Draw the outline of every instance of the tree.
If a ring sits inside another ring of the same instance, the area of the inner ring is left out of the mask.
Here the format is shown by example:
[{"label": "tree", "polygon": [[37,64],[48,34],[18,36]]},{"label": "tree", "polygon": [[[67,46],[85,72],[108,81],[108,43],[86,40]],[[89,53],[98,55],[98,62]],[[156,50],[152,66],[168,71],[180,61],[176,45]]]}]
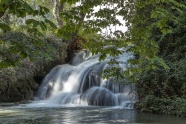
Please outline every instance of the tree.
[{"label": "tree", "polygon": [[[55,11],[56,19],[59,27],[56,31],[57,35],[69,40],[67,41],[72,41],[76,39],[77,35],[81,35],[91,41],[85,46],[94,54],[101,52],[100,60],[105,59],[107,53],[112,56],[116,56],[124,52],[117,48],[121,48],[130,46],[128,50],[133,52],[140,57],[138,59],[128,60],[133,65],[138,65],[138,68],[132,66],[124,73],[128,75],[132,72],[134,76],[140,72],[144,69],[153,69],[157,67],[157,65],[163,66],[164,68],[168,68],[161,58],[157,56],[159,49],[157,42],[151,38],[153,31],[155,27],[161,32],[161,36],[172,32],[172,27],[168,22],[177,23],[177,18],[172,12],[181,13],[183,8],[186,8],[184,4],[181,3],[181,0],[114,0],[54,0]],[[41,16],[43,20],[27,19],[26,24],[32,26],[32,28],[28,29],[28,32],[38,34],[38,27],[43,30],[47,29],[47,23],[55,27],[52,22],[47,19],[45,14],[49,12],[47,8],[39,5],[37,8],[32,8],[28,3],[23,0],[1,0],[0,7],[0,17],[2,17],[6,12],[23,18],[27,15],[37,16]],[[101,33],[101,29],[111,26],[115,26],[120,25],[124,25],[129,29],[125,32],[120,30],[110,31],[109,35]],[[9,26],[5,23],[1,21],[0,25],[3,30],[10,30]],[[70,4],[71,8],[64,10],[64,3]],[[124,23],[117,19],[117,16],[122,16],[126,23]],[[107,71],[111,75],[118,76],[118,73],[112,73],[112,71]],[[114,58],[110,64],[117,64]],[[94,11],[94,7],[98,7],[101,9]],[[146,10],[145,14],[140,12],[140,10]],[[58,16],[61,12],[61,17]],[[119,68],[115,70],[118,72]],[[56,5],[60,2],[59,6]],[[111,46],[106,48],[105,46]],[[123,74],[120,76],[123,77]]]},{"label": "tree", "polygon": [[[0,32],[5,32],[9,31],[13,28],[12,27],[10,23],[11,21],[10,17],[14,19],[19,19],[18,18],[23,20],[24,21],[17,26],[21,27],[19,26],[24,26],[28,33],[33,36],[34,35],[33,39],[35,47],[37,47],[41,48],[42,45],[43,47],[45,43],[40,41],[41,37],[39,36],[43,36],[42,32],[47,31],[47,29],[52,29],[48,27],[51,27],[56,28],[55,24],[51,21],[50,20],[49,9],[45,7],[40,5],[41,3],[42,5],[42,1],[36,0],[34,1],[30,0],[24,1],[26,0],[1,0],[0,5]],[[0,37],[0,68],[2,68],[10,66],[17,64],[18,60],[17,56],[21,57],[23,59],[29,56],[30,60],[33,60],[34,56],[38,56],[37,55],[33,55],[32,46],[28,43],[26,42],[22,43],[18,42],[14,42],[7,40],[3,40],[2,35]],[[31,46],[27,48],[27,50],[26,51],[24,47],[25,46]],[[52,51],[51,50],[52,47],[48,47],[48,51]],[[14,55],[13,60],[9,59],[13,55]],[[2,18],[6,17],[5,18],[5,19]]]},{"label": "tree", "polygon": [[[132,71],[134,77],[136,73],[136,75],[144,69],[148,70],[157,68],[157,66],[163,67],[167,69],[169,68],[164,62],[158,55],[159,47],[156,41],[154,41],[151,37],[155,27],[161,32],[162,37],[167,34],[172,32],[172,28],[169,22],[177,23],[177,19],[173,12],[182,13],[182,9],[186,7],[181,1],[171,0],[118,0],[83,0],[84,1],[76,0],[61,0],[61,4],[66,2],[72,5],[77,5],[62,13],[62,19],[66,22],[64,26],[60,29],[58,29],[57,33],[64,38],[73,40],[75,36],[81,33],[83,36],[87,36],[91,37],[92,34],[100,34],[95,38],[90,39],[94,42],[90,42],[86,45],[92,52],[94,54],[101,52],[100,61],[106,57],[106,54],[110,54],[112,56],[116,56],[122,52],[117,48],[122,48],[127,46],[131,47],[127,50],[133,52],[140,57],[138,59],[128,60],[133,65],[138,65],[138,68],[131,68],[124,72],[125,74],[130,75]],[[123,25],[123,23],[118,20],[116,16],[122,16],[125,21],[125,25],[129,29],[125,32],[118,30],[112,31],[109,35],[100,33],[102,29],[107,27],[111,25],[115,26],[118,25]],[[109,69],[108,73],[111,73],[111,75],[118,76],[118,73],[112,73]],[[94,11],[94,8],[99,6],[101,8],[97,11]],[[140,10],[145,10],[147,13],[140,13]],[[110,63],[113,64],[118,63],[114,61]],[[112,46],[110,47],[104,48],[104,46]]]},{"label": "tree", "polygon": [[[169,69],[167,70],[163,68],[157,68],[153,70],[143,70],[143,71],[140,75],[140,79],[137,83],[138,95],[138,97],[140,100],[138,104],[138,108],[143,111],[157,113],[169,114],[173,114],[177,116],[186,116],[186,77],[186,67],[185,65],[186,61],[185,57],[186,53],[185,35],[186,27],[186,9],[182,9],[180,14],[176,11],[172,11],[172,8],[168,8],[167,6],[166,10],[171,11],[174,16],[176,16],[176,23],[175,20],[169,21],[168,24],[172,28],[172,32],[166,34],[162,36],[161,32],[158,28],[154,28],[152,33],[151,38],[158,43],[159,49],[158,56],[162,58],[164,61],[169,67]],[[139,12],[144,14],[146,13],[144,9],[143,9]],[[185,5],[186,3],[185,1],[181,1],[179,2]]]}]

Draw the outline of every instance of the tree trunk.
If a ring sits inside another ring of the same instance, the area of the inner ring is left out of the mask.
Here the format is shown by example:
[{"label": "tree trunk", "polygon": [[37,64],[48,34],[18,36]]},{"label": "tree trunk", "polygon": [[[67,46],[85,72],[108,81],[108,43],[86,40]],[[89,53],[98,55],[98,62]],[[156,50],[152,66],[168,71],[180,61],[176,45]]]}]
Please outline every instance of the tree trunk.
[{"label": "tree trunk", "polygon": [[64,7],[64,3],[60,3],[60,0],[53,0],[54,5],[53,10],[53,14],[57,22],[58,29],[59,27],[60,29],[63,25],[63,22],[60,17],[60,15],[63,11]]}]

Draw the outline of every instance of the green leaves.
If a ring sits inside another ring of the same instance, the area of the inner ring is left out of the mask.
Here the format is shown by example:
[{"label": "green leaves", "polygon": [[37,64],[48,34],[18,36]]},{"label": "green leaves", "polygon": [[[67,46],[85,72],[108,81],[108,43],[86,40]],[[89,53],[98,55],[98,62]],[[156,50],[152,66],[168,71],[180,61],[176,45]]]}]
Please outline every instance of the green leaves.
[{"label": "green leaves", "polygon": [[30,24],[35,28],[39,26],[40,26],[40,27],[43,31],[47,30],[47,28],[46,24],[42,21],[37,21],[33,19],[28,19],[27,21],[26,19],[26,24],[29,25]]},{"label": "green leaves", "polygon": [[[29,29],[27,30],[28,32],[33,34],[41,36],[40,35],[42,34],[40,30],[39,32],[40,28],[42,31],[46,31],[48,29],[47,27],[51,26],[52,28],[56,28],[55,24],[53,22],[46,18],[46,14],[50,13],[49,12],[49,9],[40,5],[38,5],[34,10],[26,1],[20,0],[5,0],[1,1],[0,5],[5,5],[7,6],[2,6],[0,7],[0,11],[4,12],[7,8],[7,14],[11,14],[19,18],[25,18],[26,22],[26,26],[27,25]],[[6,30],[10,30],[10,29],[9,25],[0,21],[1,24],[0,25],[2,30],[4,31]],[[35,16],[30,19],[26,19],[27,16]],[[40,19],[37,18],[39,17]],[[30,27],[31,26],[33,27]]]},{"label": "green leaves", "polygon": [[[183,8],[186,8],[184,4],[175,0],[139,0],[135,1],[129,0],[106,1],[102,0],[91,0],[87,1],[73,0],[60,0],[61,3],[68,3],[71,7],[64,10],[61,14],[61,18],[64,22],[62,27],[56,30],[55,31],[57,35],[67,40],[72,41],[78,35],[85,37],[89,42],[85,46],[90,49],[93,54],[101,53],[99,60],[105,59],[107,55],[113,56],[117,56],[123,52],[118,48],[124,48],[130,45],[129,51],[130,51],[139,56],[138,61],[128,61],[132,65],[138,65],[138,69],[131,68],[131,70],[125,72],[126,74],[137,73],[140,69],[143,70],[143,68],[148,69],[155,69],[160,66],[168,69],[168,68],[161,58],[158,56],[159,48],[158,44],[157,37],[162,37],[173,32],[174,25],[179,22],[176,16],[183,12]],[[29,28],[27,31],[30,33],[41,36],[43,31],[47,31],[51,27],[56,29],[56,25],[46,17],[49,10],[45,7],[39,5],[33,9],[27,2],[20,0],[2,0],[1,4],[6,4],[10,8],[6,11],[18,17],[25,18],[28,14],[37,17],[33,18],[26,19],[26,24]],[[129,29],[126,32],[122,30],[116,29],[112,29],[118,26],[121,26],[124,25]],[[3,30],[7,30],[11,29],[5,23],[0,22],[0,26],[1,26]],[[0,5],[0,11],[4,11],[6,9]],[[154,33],[159,34],[160,31],[161,36],[154,37]],[[119,16],[124,19],[119,21],[118,17]],[[25,56],[24,51],[20,56]],[[112,69],[118,72],[120,72],[116,69]],[[106,31],[102,32],[104,28]],[[94,10],[95,7],[98,10]],[[75,3],[79,2],[78,5]]]},{"label": "green leaves", "polygon": [[0,29],[1,29],[5,31],[10,31],[11,30],[9,26],[4,23],[0,22]]},{"label": "green leaves", "polygon": [[42,34],[39,30],[38,32],[37,26],[38,28],[39,26],[42,31],[46,31],[48,26],[46,25],[49,24],[52,28],[56,28],[56,25],[54,23],[47,19],[44,20],[46,21],[39,21],[32,19],[27,19],[26,22],[27,25],[31,25],[33,28],[32,29],[28,29],[27,31],[32,34],[40,36],[42,36]]},{"label": "green leaves", "polygon": [[30,62],[40,61],[44,61],[47,60],[48,62],[53,60],[57,58],[60,60],[63,53],[59,52],[59,50],[64,50],[65,46],[62,42],[53,36],[50,38],[44,38],[38,37],[31,35],[26,35],[22,33],[5,33],[2,35],[0,35],[0,38],[3,40],[0,40],[0,69],[3,68],[12,66],[16,66],[20,64],[20,62],[21,62],[26,59]]},{"label": "green leaves", "polygon": [[13,0],[1,0],[1,4],[8,4]]},{"label": "green leaves", "polygon": [[49,20],[47,19],[46,19],[43,21],[39,21],[32,19],[27,19],[26,22],[27,25],[31,25],[35,28],[39,26],[40,26],[40,28],[44,31],[48,30],[47,29],[47,24],[48,24],[53,28],[57,28],[55,24]]},{"label": "green leaves", "polygon": [[62,3],[68,2],[70,4],[74,4],[80,0],[60,0],[61,4]]},{"label": "green leaves", "polygon": [[[164,37],[165,35],[173,33],[173,29],[175,24],[179,22],[176,16],[183,12],[185,5],[175,0],[145,0],[129,1],[125,0],[121,1],[108,1],[98,0],[94,1],[84,1],[79,3],[79,6],[74,6],[70,9],[62,13],[62,18],[65,22],[65,26],[61,29],[57,30],[58,35],[66,39],[71,39],[81,31],[81,35],[84,37],[88,37],[89,42],[85,45],[94,54],[101,53],[99,60],[105,59],[107,55],[116,56],[123,52],[116,49],[120,48],[124,48],[130,45],[129,51],[133,52],[134,54],[139,56],[138,60],[128,60],[131,65],[135,65],[135,68],[132,66],[124,74],[131,76],[131,74],[136,75],[145,69],[149,70],[154,69],[161,67],[168,69],[169,68],[165,63],[158,55],[159,54],[158,37]],[[109,28],[111,26],[124,25],[124,23],[115,17],[120,16],[125,20],[125,24],[128,29],[126,32],[119,30],[114,30],[114,31]],[[63,0],[60,2],[67,2],[70,4],[77,2],[79,0]],[[101,29],[108,28],[107,33],[103,34]],[[94,12],[94,7],[101,8],[95,11]],[[154,34],[161,34],[159,35],[155,37]],[[98,36],[94,37],[96,33]],[[112,71],[111,68],[108,72]],[[112,69],[115,70],[117,73],[117,69]]]},{"label": "green leaves", "polygon": [[155,19],[159,19],[159,21],[155,22],[155,24],[161,31],[163,35],[168,34],[166,33],[171,33],[172,31],[172,27],[168,25],[168,22],[173,21],[176,17],[171,13],[168,12],[170,11],[160,8],[156,8],[156,9],[152,11],[151,16],[151,18]]},{"label": "green leaves", "polygon": [[38,7],[39,9],[38,10],[40,15],[45,16],[45,14],[49,13],[49,9],[40,5]]},{"label": "green leaves", "polygon": [[50,25],[52,28],[56,29],[57,27],[53,22],[47,19],[45,19],[44,23],[45,21],[45,23]]},{"label": "green leaves", "polygon": [[[87,1],[81,2],[83,1],[79,1],[79,5],[75,6],[73,6],[72,3],[74,3],[70,0],[66,0],[61,2],[67,2],[72,5],[72,9],[67,10],[62,13],[62,18],[65,23],[64,28],[58,31],[58,35],[60,35],[65,38],[69,39],[76,34],[80,31],[79,30],[83,31],[85,34],[89,33],[102,33],[103,36],[102,29],[112,26],[120,25],[124,25],[115,17],[120,14],[116,12],[118,12],[120,8],[117,6],[115,6],[111,1],[111,3],[103,1],[104,0]],[[121,37],[120,33],[113,31],[111,35],[118,36],[116,37]],[[94,7],[99,7],[100,5],[100,9],[94,11]],[[118,1],[117,2],[113,2],[115,3],[122,4],[122,2]],[[66,35],[65,31],[66,32],[71,35],[67,35]],[[106,7],[101,7],[101,6],[105,6]],[[74,2],[78,2],[76,1],[78,0],[74,1]]]},{"label": "green leaves", "polygon": [[39,25],[39,22],[33,19],[27,19],[26,22],[26,24],[33,24],[34,27],[38,27],[36,26]]}]

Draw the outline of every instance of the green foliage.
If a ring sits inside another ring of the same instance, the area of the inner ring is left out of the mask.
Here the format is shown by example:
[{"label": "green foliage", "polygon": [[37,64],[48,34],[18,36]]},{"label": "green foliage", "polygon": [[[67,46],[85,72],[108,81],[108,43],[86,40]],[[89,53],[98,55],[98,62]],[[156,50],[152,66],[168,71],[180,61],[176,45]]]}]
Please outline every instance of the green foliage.
[{"label": "green foliage", "polygon": [[[39,90],[38,89],[39,85],[34,79],[36,77],[43,77],[55,66],[62,63],[66,56],[66,44],[60,41],[62,40],[57,38],[53,35],[49,35],[45,38],[35,38],[35,36],[22,33],[15,32],[13,33],[5,33],[2,35],[0,35],[1,42],[4,46],[3,51],[0,46],[0,58],[4,60],[2,62],[5,64],[0,63],[0,102],[17,102],[33,99],[34,90],[35,91]],[[7,68],[1,68],[3,65],[4,67],[6,63]],[[15,52],[14,51],[20,51],[18,52],[13,53]],[[32,61],[29,59],[32,58]],[[27,56],[31,56],[30,58]],[[12,64],[10,63],[8,62],[12,62]]]},{"label": "green foliage", "polygon": [[140,110],[143,111],[153,113],[157,113],[168,114],[184,117],[186,116],[186,99],[182,98],[176,96],[176,97],[174,96],[170,98],[160,98],[153,95],[146,95],[144,99],[143,98],[143,102],[140,102],[137,107],[143,108]]},{"label": "green foliage", "polygon": [[174,12],[177,16],[177,23],[169,22],[169,24],[172,28],[172,32],[162,36],[160,32],[156,28],[152,34],[152,38],[156,40],[159,46],[159,51],[158,56],[161,57],[169,68],[170,69],[158,68],[157,68],[153,70],[143,70],[141,74],[140,79],[137,84],[140,101],[139,103],[139,107],[142,111],[155,112],[157,113],[172,114],[179,116],[186,116],[186,108],[185,110],[186,104],[186,69],[186,64],[185,66],[186,61],[185,57],[186,53],[186,47],[185,42],[186,34],[185,36],[186,26],[186,9],[183,9],[181,13]]},{"label": "green foliage", "polygon": [[[99,60],[104,60],[108,54],[113,57],[109,63],[112,67],[105,70],[103,73],[106,78],[110,77],[114,77],[118,80],[125,78],[138,82],[137,84],[140,101],[139,106],[143,111],[173,114],[180,116],[185,116],[186,82],[185,50],[186,28],[186,3],[182,0],[117,0],[86,0],[82,1],[78,0],[60,0],[61,3],[68,3],[71,7],[65,10],[61,14],[61,19],[65,22],[63,26],[55,31],[57,35],[73,43],[77,40],[79,35],[89,42],[84,45],[94,54],[101,53]],[[19,37],[12,35],[3,34],[0,41],[1,49],[0,67],[7,67],[11,65],[19,65],[21,59],[25,60],[28,56],[32,62],[39,59],[52,60],[56,51],[54,46],[49,45],[47,40],[37,37],[19,35]],[[47,8],[40,5],[37,7],[33,6],[22,0],[1,0],[0,5],[0,17],[7,13],[21,18],[26,18],[26,22],[26,27],[28,26],[28,32],[40,36],[48,30],[48,26],[56,28],[55,24],[46,17],[49,12]],[[122,73],[117,61],[113,59],[124,51],[121,49],[128,47],[127,52],[133,52],[138,58],[128,60],[128,69]],[[109,28],[120,25],[124,25],[129,29],[125,32],[118,30],[110,30]],[[10,28],[6,21],[0,20],[0,27],[5,31],[12,29]],[[109,34],[101,32],[104,28],[108,29]],[[123,22],[117,19],[117,16],[121,16],[124,20]],[[27,18],[28,14],[38,18]],[[95,7],[100,8],[99,10],[94,11]],[[75,4],[79,2],[78,6]]]},{"label": "green foliage", "polygon": [[[153,37],[153,33],[155,28],[159,31],[161,36],[172,33],[173,29],[172,25],[170,25],[170,22],[174,24],[178,23],[179,20],[176,18],[176,14],[183,13],[183,10],[186,6],[180,2],[178,2],[175,0],[148,0],[150,1],[142,0],[134,1],[130,0],[126,1],[127,0],[115,1],[111,0],[107,1],[101,0],[90,1],[68,0],[61,0],[61,3],[66,2],[72,5],[79,1],[79,6],[74,6],[67,10],[62,13],[62,18],[65,22],[65,24],[62,28],[57,30],[56,33],[64,38],[69,40],[73,40],[76,35],[80,33],[84,36],[88,35],[90,38],[88,44],[85,45],[94,54],[101,53],[100,60],[105,59],[106,55],[116,56],[121,53],[120,48],[125,48],[126,46],[130,46],[128,50],[132,52],[136,55],[139,55],[139,59],[129,60],[129,64],[131,61],[131,64],[135,63],[135,67],[133,66],[124,72],[124,74],[132,79],[137,79],[140,73],[144,70],[148,70],[155,69],[161,67],[168,69],[170,68],[165,64],[162,58],[158,56],[159,46],[157,42]],[[102,29],[112,26],[120,25],[124,25],[129,29],[125,32],[118,30],[112,31],[108,34],[101,33]],[[114,69],[117,73],[110,72],[112,68],[105,72],[108,72],[109,77],[111,73],[115,76],[120,75],[118,69]],[[121,15],[125,21],[125,24],[116,18]],[[94,12],[94,7],[100,7],[100,9]],[[123,78],[123,74],[121,74],[121,78]],[[94,37],[96,33],[98,36]],[[104,47],[106,46],[113,46],[111,47]],[[112,62],[109,63],[112,64]]]},{"label": "green foliage", "polygon": [[[42,35],[41,31],[38,30],[41,29],[42,31],[46,31],[48,26],[46,25],[48,24],[54,28],[56,28],[55,24],[51,21],[48,19],[47,14],[49,13],[49,9],[43,6],[39,5],[36,6],[38,7],[34,7],[30,5],[30,2],[22,0],[1,0],[0,5],[0,18],[1,18],[4,16],[2,15],[15,16],[18,18],[21,18],[26,20],[26,25],[31,28],[29,28],[27,29],[28,33],[31,33],[37,35]],[[11,29],[9,24],[6,22],[2,20],[0,20],[0,28],[2,31],[6,31]],[[32,16],[36,18],[30,19],[29,19],[30,17],[28,16]],[[38,20],[38,17],[42,18],[42,21]],[[28,19],[26,18],[29,17]]]},{"label": "green foliage", "polygon": [[58,49],[64,48],[60,45],[62,44],[60,40],[56,38],[41,38],[34,36],[31,35],[29,36],[22,33],[7,33],[0,36],[1,41],[0,42],[0,54],[1,52],[0,61],[0,68],[3,68],[11,66],[16,66],[20,64],[20,61],[25,59],[28,58],[33,62],[40,60],[53,61],[51,60],[60,57],[60,53],[58,53]]},{"label": "green foliage", "polygon": [[[37,59],[39,59],[36,54],[40,54],[40,56],[41,56],[45,55],[47,59],[48,58],[53,59],[49,56],[47,52],[42,53],[38,50],[41,49],[46,43],[44,39],[43,41],[43,34],[48,35],[55,29],[56,29],[56,25],[51,21],[51,14],[49,8],[51,9],[49,5],[44,4],[44,3],[38,0],[33,1],[31,0],[2,0],[0,3],[0,31],[2,34],[0,38],[1,39],[0,46],[1,46],[0,50],[1,54],[0,63],[0,68],[8,67],[10,66],[14,66],[18,64],[20,59],[25,59],[23,58],[29,57],[31,61],[33,61]],[[31,35],[27,37],[22,34],[17,37],[14,34],[15,38],[16,39],[3,39],[8,35],[9,37],[9,34],[3,34],[7,32],[8,31],[26,32],[30,34]],[[54,53],[55,49],[49,46],[45,46],[48,50],[50,52]],[[47,9],[46,6],[48,7]],[[22,37],[23,39],[20,38]]]},{"label": "green foliage", "polygon": [[[163,67],[168,69],[168,67],[161,58],[157,55],[159,51],[159,46],[155,39],[153,39],[153,34],[154,28],[161,32],[161,36],[172,33],[173,29],[172,25],[170,23],[176,24],[180,21],[175,17],[184,11],[183,10],[186,6],[180,2],[173,0],[151,0],[147,1],[141,0],[136,1],[128,0],[115,1],[111,0],[106,1],[102,0],[97,0],[91,1],[87,0],[83,1],[77,0],[60,0],[61,3],[67,3],[72,7],[65,10],[61,13],[62,20],[66,23],[62,27],[56,30],[56,33],[63,38],[68,40],[73,41],[80,32],[83,35],[89,35],[89,37],[93,37],[91,35],[97,34],[97,38],[90,38],[89,43],[85,45],[94,54],[101,52],[100,60],[105,59],[106,55],[116,56],[123,52],[119,49],[124,47],[129,46],[131,47],[127,50],[132,52],[136,55],[140,56],[138,60],[129,60],[131,64],[135,63],[135,69],[132,65],[124,74],[130,74],[126,76],[128,76],[135,79],[135,76],[139,74],[143,69],[148,70],[155,69],[158,67]],[[48,28],[48,24],[49,25],[56,28],[55,24],[54,24],[45,16],[49,13],[49,9],[43,6],[39,5],[37,7],[29,5],[30,1],[26,2],[22,0],[2,0],[0,4],[0,17],[2,17],[5,13],[14,15],[21,18],[24,18],[29,15],[43,18],[38,20],[34,18],[26,18],[26,25],[29,25],[28,32],[37,35],[42,36],[41,30],[45,32]],[[104,34],[100,31],[103,29],[112,26],[125,25],[128,29],[125,33],[121,30],[110,30],[108,34]],[[10,29],[8,25],[2,21],[0,23],[1,28],[5,31]],[[122,16],[125,23],[117,19],[117,16]],[[20,52],[21,56],[26,56],[26,54],[17,50],[16,53]],[[100,10],[94,11],[94,7],[100,7]],[[113,73],[113,76],[117,76],[121,74],[118,73]],[[79,1],[79,5],[75,4]],[[111,47],[104,47],[106,46],[113,46]],[[110,64],[114,64],[111,61]],[[118,69],[112,69],[117,71]],[[120,75],[123,77],[123,74]]]},{"label": "green foliage", "polygon": [[10,27],[3,23],[0,23],[0,27],[4,30],[9,31],[11,30]]},{"label": "green foliage", "polygon": [[[90,37],[89,42],[86,46],[94,54],[101,52],[100,60],[105,59],[106,55],[116,56],[123,52],[118,49],[129,46],[131,47],[127,50],[132,52],[136,55],[139,55],[139,59],[128,60],[131,64],[135,63],[135,69],[133,66],[124,72],[128,76],[134,79],[137,78],[136,76],[144,69],[150,70],[159,67],[163,67],[168,69],[168,67],[161,58],[157,55],[159,51],[159,46],[155,39],[152,38],[153,32],[155,28],[161,32],[161,37],[172,32],[173,28],[170,22],[174,24],[179,22],[176,17],[176,13],[177,14],[183,13],[183,8],[186,8],[184,4],[175,0],[151,0],[147,1],[141,0],[136,1],[128,0],[115,1],[111,0],[106,1],[102,0],[97,0],[91,1],[87,0],[83,1],[77,0],[61,0],[60,3],[67,3],[72,7],[65,10],[61,13],[61,18],[65,24],[62,27],[56,30],[57,35],[69,41],[73,41],[80,32],[83,36],[87,35]],[[48,28],[48,24],[49,25],[55,28],[57,27],[45,16],[49,13],[49,9],[40,5],[34,8],[29,3],[22,0],[2,0],[0,4],[1,6],[0,10],[0,15],[2,15],[6,12],[22,18],[27,17],[25,16],[30,15],[43,18],[39,20],[35,19],[27,19],[26,22],[29,28],[27,31],[32,34],[42,36],[41,30],[45,32]],[[121,30],[109,30],[110,26],[114,27],[118,25],[125,25],[128,29],[125,33]],[[112,70],[116,70],[117,73],[112,73],[114,77],[120,75],[122,79],[124,75],[117,72],[119,72],[117,68]],[[2,22],[1,23],[3,30],[9,30],[8,25]],[[100,31],[105,28],[108,28],[110,33],[105,34]],[[124,22],[118,20],[117,16],[123,17]],[[94,11],[94,7],[100,7],[100,10]],[[92,36],[97,34],[96,39]],[[79,1],[79,5],[75,4]],[[113,46],[111,47],[104,47],[106,46]],[[24,56],[23,52],[21,56]],[[114,64],[111,61],[110,64]]]}]

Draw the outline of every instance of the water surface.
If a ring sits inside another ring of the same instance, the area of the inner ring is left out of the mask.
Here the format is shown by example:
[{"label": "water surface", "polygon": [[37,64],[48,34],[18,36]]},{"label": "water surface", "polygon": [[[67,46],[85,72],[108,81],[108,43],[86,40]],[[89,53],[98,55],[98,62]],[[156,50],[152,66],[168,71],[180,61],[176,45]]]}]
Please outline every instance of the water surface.
[{"label": "water surface", "polygon": [[165,115],[160,115],[144,113],[139,112],[134,109],[123,109],[119,107],[97,107],[91,106],[93,107],[83,106],[69,106],[37,107],[27,107],[23,105],[18,105],[20,106],[1,106],[0,109],[0,123],[5,124],[85,124],[89,123],[98,124],[110,124],[114,123],[121,124],[125,123],[127,124],[134,123],[153,124],[157,123],[172,124],[186,124],[186,118],[183,118]]}]

